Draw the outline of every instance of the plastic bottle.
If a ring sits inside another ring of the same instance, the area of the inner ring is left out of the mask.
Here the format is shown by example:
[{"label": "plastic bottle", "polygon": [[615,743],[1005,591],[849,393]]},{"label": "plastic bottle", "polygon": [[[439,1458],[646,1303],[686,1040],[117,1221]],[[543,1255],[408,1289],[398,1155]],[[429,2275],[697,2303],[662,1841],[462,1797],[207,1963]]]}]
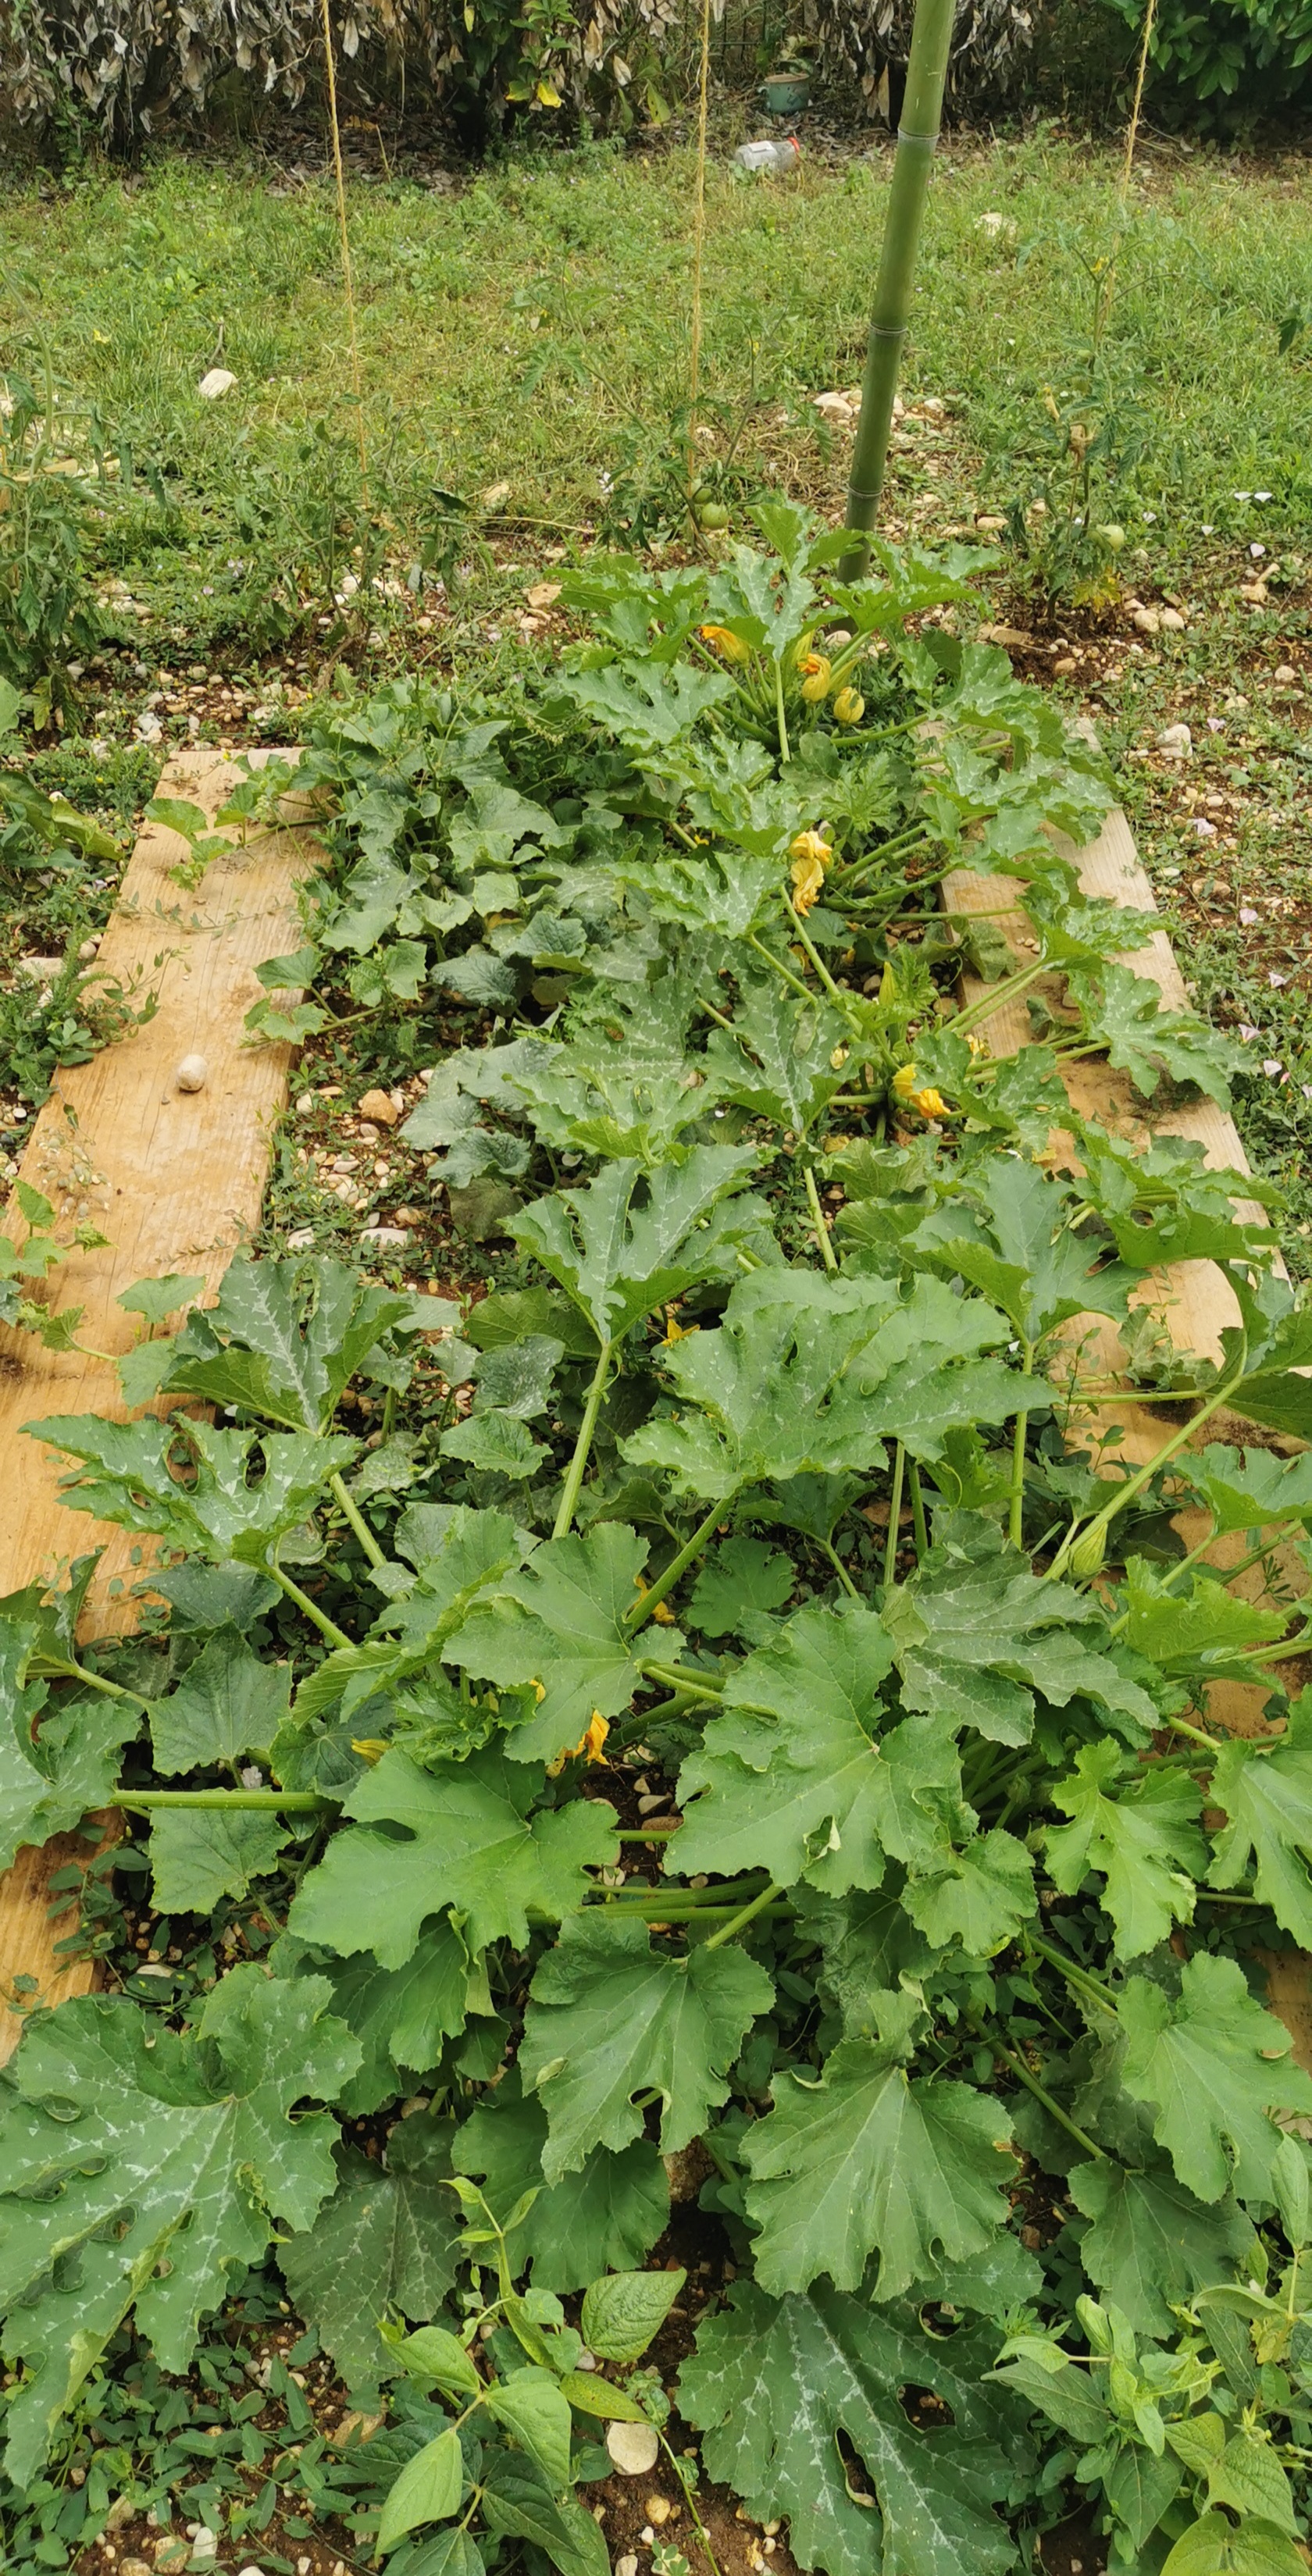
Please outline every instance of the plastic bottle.
[{"label": "plastic bottle", "polygon": [[796,167],[801,157],[801,147],[794,135],[784,140],[770,138],[749,142],[738,147],[733,156],[736,165],[749,172],[765,171],[783,173]]}]

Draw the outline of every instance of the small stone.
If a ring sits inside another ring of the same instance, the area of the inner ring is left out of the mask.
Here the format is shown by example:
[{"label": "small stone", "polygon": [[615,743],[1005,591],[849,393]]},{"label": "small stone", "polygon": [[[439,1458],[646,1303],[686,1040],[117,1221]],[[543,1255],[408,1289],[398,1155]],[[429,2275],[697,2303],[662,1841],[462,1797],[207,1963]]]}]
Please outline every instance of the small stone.
[{"label": "small stone", "polygon": [[1190,726],[1180,721],[1165,728],[1156,736],[1156,749],[1172,757],[1183,757],[1191,751],[1193,740]]},{"label": "small stone", "polygon": [[1137,630],[1142,633],[1155,636],[1160,631],[1161,621],[1161,613],[1156,608],[1141,606],[1133,611],[1132,622]]},{"label": "small stone", "polygon": [[1005,518],[996,514],[987,514],[976,517],[975,528],[982,533],[1002,533],[1008,524]]},{"label": "small stone", "polygon": [[218,2542],[218,2535],[216,2531],[203,2527],[197,2533],[193,2541],[191,2555],[193,2565],[211,2562],[217,2558]]},{"label": "small stone", "polygon": [[63,972],[64,962],[63,957],[48,957],[37,955],[26,955],[17,960],[16,971],[29,980],[42,984],[53,982]]},{"label": "small stone", "polygon": [[121,2560],[119,2566],[119,2576],[153,2576],[149,2561],[129,2555]]},{"label": "small stone", "polygon": [[1163,630],[1178,633],[1186,631],[1187,620],[1177,609],[1166,605],[1158,612],[1160,625]]},{"label": "small stone", "polygon": [[1298,679],[1298,671],[1288,663],[1284,663],[1277,667],[1273,675],[1276,683],[1280,685],[1288,685],[1295,684]]},{"label": "small stone", "polygon": [[175,1077],[178,1089],[187,1094],[199,1093],[206,1085],[209,1070],[206,1058],[197,1052],[183,1058],[178,1064]]},{"label": "small stone", "polygon": [[669,2501],[662,2495],[654,2495],[646,2498],[644,2508],[649,2522],[654,2525],[662,2525],[670,2518],[673,2508]]},{"label": "small stone", "polygon": [[264,2571],[258,2565],[251,2563],[238,2571],[238,2576],[264,2576]]},{"label": "small stone", "polygon": [[605,2438],[607,2450],[616,2467],[626,2476],[640,2476],[648,2474],[655,2465],[659,2454],[659,2440],[655,2428],[649,2424],[615,2421],[608,2425]]},{"label": "small stone", "polygon": [[1077,666],[1074,656],[1067,655],[1059,658],[1053,663],[1053,671],[1055,676],[1068,676],[1075,673]]},{"label": "small stone", "polygon": [[94,961],[98,953],[99,941],[98,936],[91,936],[81,943],[78,950],[78,963],[84,965]]},{"label": "small stone", "polygon": [[375,1087],[367,1092],[358,1104],[358,1116],[362,1119],[391,1128],[397,1124],[400,1113],[389,1094]]},{"label": "small stone", "polygon": [[314,1248],[315,1236],[312,1226],[295,1230],[287,1239],[287,1249],[290,1253],[298,1254],[310,1251]]},{"label": "small stone", "polygon": [[636,2554],[626,2553],[615,2560],[614,2576],[638,2576],[638,2560]]},{"label": "small stone", "polygon": [[186,2541],[174,2535],[163,2539],[156,2544],[154,2555],[156,2576],[179,2576],[187,2561],[188,2546]]},{"label": "small stone", "polygon": [[360,1242],[378,1250],[403,1250],[408,1247],[410,1237],[407,1229],[383,1225],[376,1225],[362,1229],[359,1238]]},{"label": "small stone", "polygon": [[297,2576],[309,2576],[313,2561],[309,2555],[302,2555],[297,2558],[296,2564],[297,2570]]},{"label": "small stone", "polygon": [[576,2370],[586,2372],[595,2372],[599,2367],[597,2356],[586,2347],[581,2347],[575,2359],[574,2366]]},{"label": "small stone", "polygon": [[298,1098],[295,1104],[296,1115],[300,1117],[306,1117],[312,1114],[315,1104],[313,1092],[304,1092]]},{"label": "small stone", "polygon": [[215,367],[206,373],[199,382],[197,390],[202,399],[213,400],[225,394],[235,386],[237,380],[235,374],[228,370]]}]

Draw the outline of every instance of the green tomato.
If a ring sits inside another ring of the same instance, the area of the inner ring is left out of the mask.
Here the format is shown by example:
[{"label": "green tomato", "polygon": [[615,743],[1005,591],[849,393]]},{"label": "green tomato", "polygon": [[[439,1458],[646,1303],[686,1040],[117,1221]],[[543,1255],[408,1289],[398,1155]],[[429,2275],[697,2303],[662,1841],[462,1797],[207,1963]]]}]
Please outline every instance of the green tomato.
[{"label": "green tomato", "polygon": [[700,527],[707,531],[717,531],[727,529],[729,525],[729,513],[725,505],[708,502],[697,506],[696,515]]},{"label": "green tomato", "polygon": [[1121,526],[1114,524],[1097,526],[1094,533],[1112,553],[1120,553],[1126,542],[1126,532]]}]

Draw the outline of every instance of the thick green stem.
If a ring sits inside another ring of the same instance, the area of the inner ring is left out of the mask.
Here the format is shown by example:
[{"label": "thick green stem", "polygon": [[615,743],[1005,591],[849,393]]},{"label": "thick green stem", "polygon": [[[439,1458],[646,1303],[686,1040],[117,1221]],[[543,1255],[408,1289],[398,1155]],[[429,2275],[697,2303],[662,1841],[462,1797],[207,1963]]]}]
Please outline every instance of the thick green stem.
[{"label": "thick green stem", "polygon": [[858,1589],[830,1541],[817,1539],[815,1542],[828,1560],[850,1598],[856,1599],[860,1598]]},{"label": "thick green stem", "polygon": [[922,1561],[929,1549],[929,1542],[922,1484],[918,1462],[912,1457],[909,1462],[909,1481],[913,1520],[914,1543],[918,1562]]},{"label": "thick green stem", "polygon": [[785,892],[783,897],[784,905],[795,934],[811,963],[822,985],[832,999],[842,1009],[851,1000],[835,983],[813,942],[790,896]]},{"label": "thick green stem", "polygon": [[146,1712],[150,1709],[151,1703],[147,1698],[89,1670],[75,1661],[63,1669],[66,1677],[77,1680],[94,1691],[126,1700]]},{"label": "thick green stem", "polygon": [[1076,1994],[1088,1993],[1101,2009],[1116,2015],[1116,2001],[1102,1983],[1076,1961],[1048,1944],[1033,1932],[1025,1935],[1026,1945],[1060,1973]]},{"label": "thick green stem", "polygon": [[157,1810],[319,1812],[335,1808],[341,1804],[315,1793],[266,1789],[234,1790],[212,1789],[195,1791],[115,1791],[108,1798],[109,1805],[146,1812]]},{"label": "thick green stem", "polygon": [[708,1950],[717,1948],[733,1938],[768,1907],[772,1908],[785,1892],[782,1886],[771,1882],[759,1895],[713,1934],[705,1945]]},{"label": "thick green stem", "polygon": [[[917,248],[940,121],[956,0],[917,0],[902,112],[874,300],[846,514],[847,528],[864,534],[873,528],[883,485],[896,389],[908,319]],[[869,546],[860,540],[842,559],[839,578],[849,581],[863,579],[868,568]]]},{"label": "thick green stem", "polygon": [[346,1487],[340,1472],[334,1472],[329,1479],[329,1488],[372,1566],[379,1567],[387,1561],[385,1553]]},{"label": "thick green stem", "polygon": [[349,1647],[355,1642],[328,1617],[276,1562],[270,1555],[265,1561],[265,1570],[284,1593],[320,1631],[327,1641],[335,1647]]},{"label": "thick green stem", "polygon": [[813,1167],[809,1164],[804,1167],[804,1182],[818,1246],[826,1272],[833,1274],[839,1269],[833,1247],[828,1225],[821,1206]]},{"label": "thick green stem", "polygon": [[896,1447],[889,1507],[889,1517],[884,1570],[884,1584],[886,1589],[893,1588],[896,1578],[896,1567],[906,1455],[903,1443],[899,1440]]},{"label": "thick green stem", "polygon": [[809,991],[803,980],[794,973],[750,930],[747,935],[747,944],[805,1001],[813,1003],[815,998]]},{"label": "thick green stem", "polygon": [[781,763],[788,764],[791,757],[784,703],[782,659],[775,658],[775,701],[779,752]]},{"label": "thick green stem", "polygon": [[687,1568],[702,1552],[713,1534],[718,1523],[731,1509],[736,1496],[736,1489],[734,1494],[716,1503],[690,1538],[654,1582],[625,1615],[621,1625],[631,1635],[639,1631],[680,1579]]},{"label": "thick green stem", "polygon": [[[643,1676],[664,1685],[676,1693],[687,1695],[689,1703],[720,1699],[725,1687],[724,1682],[688,1670],[649,1660],[644,1662],[641,1668]],[[649,1723],[656,1712],[649,1712],[641,1721],[644,1726]]]},{"label": "thick green stem", "polygon": [[[1028,1409],[1017,1413],[1013,1435],[1013,1452],[1009,1518],[1009,1537],[1012,1545],[1020,1550],[1023,1543],[1023,1510],[1027,1428],[1029,1415]],[[1027,1377],[1033,1376],[1035,1350],[1033,1344],[1026,1341],[1023,1346],[1024,1352],[1022,1374]]]},{"label": "thick green stem", "polygon": [[571,1527],[594,1434],[612,1357],[613,1345],[608,1341],[602,1345],[575,1447],[565,1479],[552,1535],[555,1539],[565,1536]]}]

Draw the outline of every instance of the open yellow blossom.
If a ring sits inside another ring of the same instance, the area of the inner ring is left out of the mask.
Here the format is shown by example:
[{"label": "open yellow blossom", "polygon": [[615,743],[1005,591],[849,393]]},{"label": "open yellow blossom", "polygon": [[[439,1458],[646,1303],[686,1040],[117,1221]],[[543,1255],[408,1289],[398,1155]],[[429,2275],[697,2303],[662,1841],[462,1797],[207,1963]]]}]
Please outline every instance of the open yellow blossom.
[{"label": "open yellow blossom", "polygon": [[823,888],[825,871],[833,856],[832,846],[814,828],[797,833],[790,845],[790,874],[795,892],[794,898],[797,911],[804,916],[810,911]]},{"label": "open yellow blossom", "polygon": [[839,690],[833,701],[833,713],[837,721],[846,725],[859,725],[865,711],[864,697],[852,686],[848,685]]},{"label": "open yellow blossom", "polygon": [[942,1118],[951,1114],[936,1087],[920,1085],[914,1064],[908,1062],[894,1074],[892,1088],[898,1100],[926,1119]]},{"label": "open yellow blossom", "polygon": [[822,703],[828,693],[831,681],[831,663],[827,656],[809,651],[800,657],[797,667],[801,677],[801,694],[805,702],[813,705]]},{"label": "open yellow blossom", "polygon": [[589,1763],[606,1763],[604,1748],[610,1730],[609,1723],[598,1710],[594,1709],[588,1726],[576,1745],[562,1752],[547,1768],[549,1776],[556,1777],[562,1772],[566,1761],[585,1755]]},{"label": "open yellow blossom", "polygon": [[749,658],[749,647],[738,637],[723,625],[708,623],[700,626],[698,630],[701,640],[723,659],[738,664],[745,663]]}]

